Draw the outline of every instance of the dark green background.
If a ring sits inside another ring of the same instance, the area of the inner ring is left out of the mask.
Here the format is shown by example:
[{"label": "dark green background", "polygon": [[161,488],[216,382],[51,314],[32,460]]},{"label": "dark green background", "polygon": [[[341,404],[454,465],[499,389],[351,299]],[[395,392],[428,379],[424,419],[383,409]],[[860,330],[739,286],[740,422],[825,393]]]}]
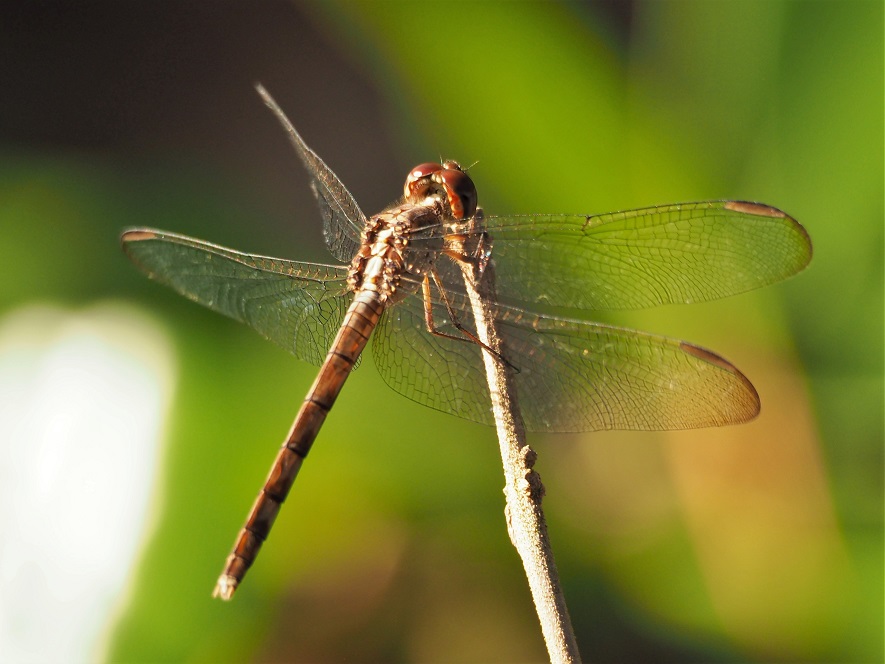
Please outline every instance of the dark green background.
[{"label": "dark green background", "polygon": [[468,164],[489,212],[602,212],[662,203],[721,198],[759,200],[786,210],[808,228],[816,251],[810,270],[784,285],[719,303],[622,316],[618,322],[689,339],[724,353],[753,379],[764,401],[761,419],[744,427],[675,435],[619,433],[535,438],[554,548],[582,652],[588,661],[881,661],[883,654],[882,464],[883,438],[883,13],[882,2],[762,2],[452,3],[5,3],[0,25],[0,315],[37,300],[79,309],[110,298],[150,311],[171,336],[180,365],[148,536],[130,584],[128,604],[110,629],[109,658],[115,661],[369,660],[400,661],[532,661],[546,657],[520,564],[506,536],[496,442],[491,430],[422,408],[386,389],[368,359],[347,385],[254,570],[231,605],[208,599],[216,574],[315,371],[236,324],[211,314],[146,281],[120,254],[116,236],[125,225],[152,225],[258,253],[325,262],[318,215],[303,172],[283,133],[252,89],[257,80],[267,86],[309,143],[343,179],[367,213],[393,202],[411,165],[443,156]]}]

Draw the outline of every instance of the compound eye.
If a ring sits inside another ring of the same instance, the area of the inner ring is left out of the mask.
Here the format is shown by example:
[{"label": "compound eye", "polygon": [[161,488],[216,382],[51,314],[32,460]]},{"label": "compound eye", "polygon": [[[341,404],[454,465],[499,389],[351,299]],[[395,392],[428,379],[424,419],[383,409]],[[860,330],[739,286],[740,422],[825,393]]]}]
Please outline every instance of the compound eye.
[{"label": "compound eye", "polygon": [[431,181],[431,176],[443,170],[443,166],[437,163],[428,162],[419,165],[413,168],[407,177],[404,188],[404,195],[408,199],[416,202],[426,196],[434,186]]},{"label": "compound eye", "polygon": [[441,184],[445,192],[453,216],[457,219],[463,219],[473,217],[477,207],[477,192],[474,184],[469,176],[461,170],[456,162],[446,162],[447,168],[433,174],[433,180]]}]

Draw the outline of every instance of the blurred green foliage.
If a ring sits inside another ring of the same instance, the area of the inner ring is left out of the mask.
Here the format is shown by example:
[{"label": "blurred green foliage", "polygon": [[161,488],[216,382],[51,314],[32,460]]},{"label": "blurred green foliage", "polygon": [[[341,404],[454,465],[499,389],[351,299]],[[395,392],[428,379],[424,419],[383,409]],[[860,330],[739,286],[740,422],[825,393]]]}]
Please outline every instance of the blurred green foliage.
[{"label": "blurred green foliage", "polygon": [[[787,376],[781,383],[759,381],[764,419],[722,435],[762,441],[769,450],[801,448],[823,465],[820,477],[783,459],[783,484],[811,481],[791,495],[817,497],[785,506],[795,522],[811,519],[819,548],[795,559],[753,562],[758,575],[730,580],[746,590],[740,611],[724,600],[708,561],[725,560],[698,536],[671,447],[683,439],[646,434],[611,434],[533,441],[548,491],[548,519],[572,617],[585,658],[591,661],[881,661],[883,654],[882,462],[883,442],[883,8],[881,2],[760,2],[635,2],[629,35],[618,33],[603,14],[579,3],[489,2],[424,5],[343,1],[302,7],[313,29],[382,93],[389,133],[406,163],[451,156],[471,165],[484,208],[497,212],[602,212],[662,203],[721,198],[764,201],[787,211],[807,226],[816,250],[810,270],[783,286],[721,303],[626,316],[618,321],[708,344],[761,375]],[[530,661],[546,657],[522,571],[505,533],[496,446],[492,431],[416,406],[389,391],[366,361],[342,393],[258,563],[231,605],[209,600],[214,579],[312,376],[313,368],[289,359],[254,335],[149,283],[121,258],[115,236],[124,225],[152,225],[222,241],[211,229],[262,224],[233,171],[166,178],[163,165],[135,170],[106,161],[6,151],[0,160],[2,309],[46,298],[79,305],[110,296],[138,302],[166,322],[183,364],[157,489],[156,522],[132,582],[128,605],[111,632],[111,661],[380,660]],[[734,495],[747,559],[767,551],[765,514],[784,507],[755,494]],[[357,169],[372,170],[372,157],[352,144]],[[786,429],[766,429],[765,417],[787,419]],[[293,159],[292,186],[304,185]],[[339,170],[309,134],[306,141]],[[720,432],[710,432],[705,445],[715,448]],[[296,214],[320,223],[313,208]],[[810,427],[789,427],[805,413]]]}]

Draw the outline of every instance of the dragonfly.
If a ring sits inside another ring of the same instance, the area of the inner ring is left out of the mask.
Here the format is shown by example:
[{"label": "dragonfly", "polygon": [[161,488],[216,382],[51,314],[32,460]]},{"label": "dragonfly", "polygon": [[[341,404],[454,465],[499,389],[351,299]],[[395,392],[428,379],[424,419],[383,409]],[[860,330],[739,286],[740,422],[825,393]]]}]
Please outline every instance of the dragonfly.
[{"label": "dragonfly", "polygon": [[[325,244],[339,264],[319,264],[248,254],[178,234],[150,228],[126,229],[121,238],[126,255],[149,276],[194,301],[244,323],[299,358],[320,368],[218,579],[212,596],[230,599],[254,561],[326,417],[370,338],[376,367],[390,388],[419,403],[482,424],[494,424],[482,353],[491,352],[511,370],[528,432],[579,432],[616,429],[673,430],[737,424],[753,419],[761,409],[758,394],[749,380],[726,359],[696,344],[592,321],[591,312],[709,301],[773,284],[801,271],[811,259],[811,242],[805,229],[784,211],[758,202],[714,201],[667,205],[603,214],[483,215],[472,178],[454,161],[421,164],[408,172],[402,200],[374,216],[366,216],[344,184],[306,143],[268,92],[259,84],[258,93],[283,126],[306,169],[321,212]],[[480,266],[494,263],[496,296],[489,306],[502,344],[497,353],[478,340],[461,267],[466,260]]]}]

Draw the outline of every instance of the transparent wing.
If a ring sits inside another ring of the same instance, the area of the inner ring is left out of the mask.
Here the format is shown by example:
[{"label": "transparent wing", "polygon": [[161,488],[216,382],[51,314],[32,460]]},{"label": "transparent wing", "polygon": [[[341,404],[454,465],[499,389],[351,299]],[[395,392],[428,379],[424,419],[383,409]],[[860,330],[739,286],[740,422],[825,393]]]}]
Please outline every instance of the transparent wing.
[{"label": "transparent wing", "polygon": [[[496,309],[496,319],[508,359],[519,370],[515,377],[520,407],[529,431],[570,432],[613,429],[666,430],[718,426],[748,421],[759,412],[759,399],[752,385],[734,366],[714,353],[681,341],[591,322],[540,316],[501,306]],[[373,340],[373,355],[383,378],[392,389],[421,404],[477,422],[492,425],[491,405],[479,345],[430,335],[425,326],[423,301],[415,294],[386,312]],[[464,297],[450,294],[449,303],[464,326],[473,330],[473,320]],[[443,302],[434,297],[434,318],[440,331],[458,333],[446,318]]]},{"label": "transparent wing", "polygon": [[282,110],[262,86],[258,84],[256,88],[266,105],[272,110],[289,135],[290,140],[308,171],[311,179],[311,187],[317,199],[323,218],[323,231],[327,246],[334,257],[338,260],[348,262],[353,258],[360,245],[360,236],[367,220],[351,194],[334,173],[315,152],[308,147]]},{"label": "transparent wing", "polygon": [[[576,310],[632,309],[666,304],[705,301],[733,295],[783,280],[805,268],[811,257],[811,243],[802,225],[781,211],[762,204],[728,201],[669,205],[593,216],[549,215],[486,217],[485,226],[492,239],[492,253],[496,266],[498,301],[531,310],[547,311],[556,308]],[[584,317],[576,311],[569,316]]]},{"label": "transparent wing", "polygon": [[[386,310],[372,338],[372,354],[377,368],[384,381],[395,391],[420,404],[479,423],[492,425],[491,404],[479,346],[473,343],[460,342],[430,334],[426,329],[422,301],[419,295],[414,295]],[[449,333],[456,331],[441,318],[437,322],[441,329]]]},{"label": "transparent wing", "polygon": [[305,263],[245,254],[181,235],[150,229],[131,229],[122,234],[123,248],[132,261],[151,277],[192,300],[246,324],[297,357],[315,365],[321,364],[341,323],[351,300],[346,281],[347,270],[342,267]]}]

